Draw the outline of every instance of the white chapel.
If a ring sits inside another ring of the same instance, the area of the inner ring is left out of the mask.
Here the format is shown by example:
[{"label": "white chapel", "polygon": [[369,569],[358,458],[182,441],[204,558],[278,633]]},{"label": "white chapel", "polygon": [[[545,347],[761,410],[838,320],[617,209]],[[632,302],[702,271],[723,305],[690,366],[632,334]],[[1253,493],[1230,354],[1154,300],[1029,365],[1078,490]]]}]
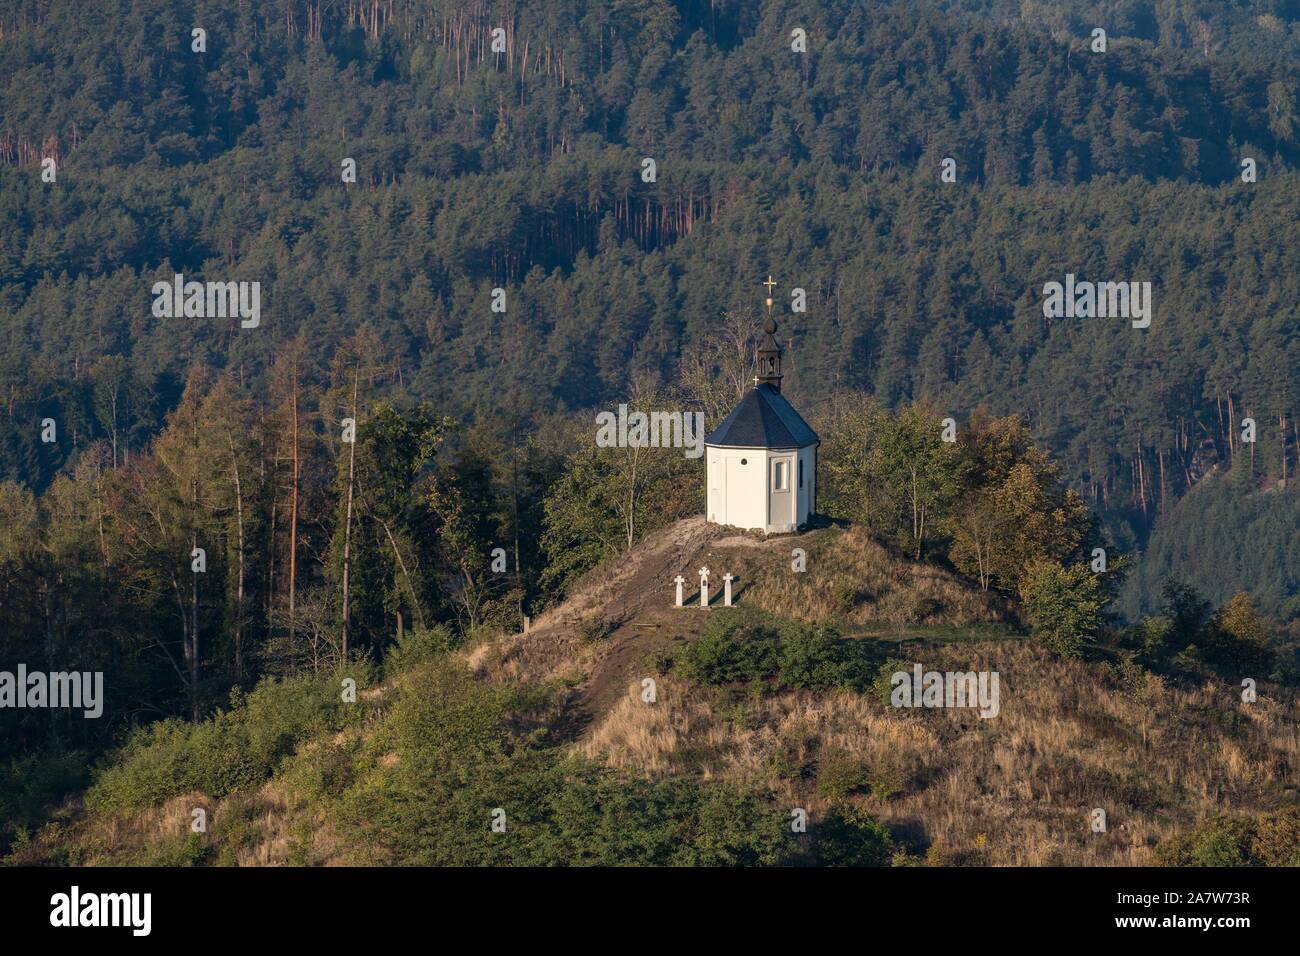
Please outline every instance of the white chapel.
[{"label": "white chapel", "polygon": [[774,336],[778,327],[772,316],[771,288],[773,283],[769,276],[765,334],[757,350],[757,373],[753,386],[721,424],[705,438],[707,460],[707,522],[773,533],[791,532],[806,524],[816,507],[817,435],[781,393],[781,349]]}]

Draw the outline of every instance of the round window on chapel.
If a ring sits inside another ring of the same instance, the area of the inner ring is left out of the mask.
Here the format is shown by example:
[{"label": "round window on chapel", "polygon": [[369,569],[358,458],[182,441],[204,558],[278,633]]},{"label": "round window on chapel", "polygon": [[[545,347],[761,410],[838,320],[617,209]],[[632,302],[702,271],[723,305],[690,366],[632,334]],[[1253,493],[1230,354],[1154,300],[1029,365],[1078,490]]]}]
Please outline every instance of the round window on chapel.
[{"label": "round window on chapel", "polygon": [[742,458],[740,462],[742,466],[747,464],[747,459],[743,458]]}]

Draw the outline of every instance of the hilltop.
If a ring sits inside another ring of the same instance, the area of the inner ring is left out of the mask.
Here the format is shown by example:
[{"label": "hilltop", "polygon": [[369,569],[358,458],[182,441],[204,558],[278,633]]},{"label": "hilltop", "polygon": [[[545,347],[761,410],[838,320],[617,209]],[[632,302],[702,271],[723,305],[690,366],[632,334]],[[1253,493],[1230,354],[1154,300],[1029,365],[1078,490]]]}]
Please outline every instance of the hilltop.
[{"label": "hilltop", "polygon": [[[654,533],[625,556],[596,568],[527,630],[447,651],[429,634],[413,633],[363,685],[356,705],[336,705],[336,676],[264,684],[222,716],[191,728],[176,724],[116,754],[85,796],[66,803],[55,823],[14,849],[13,862],[286,864],[632,862],[1112,865],[1163,862],[1293,862],[1300,822],[1295,812],[1296,700],[1293,691],[1265,685],[1250,706],[1227,681],[1179,684],[1105,660],[1058,660],[1016,628],[1016,610],[938,567],[907,561],[848,525],[764,539],[686,519]],[[986,721],[970,710],[898,710],[888,705],[887,672],[914,662],[934,670],[993,670],[1001,677],[1001,713]],[[673,578],[702,566],[737,575],[734,609],[673,608]],[[794,807],[809,813],[808,834],[789,832]],[[194,808],[208,812],[208,833],[190,833]],[[1106,809],[1107,830],[1096,834],[1088,825],[1094,808]],[[492,833],[489,814],[499,807],[509,822],[505,833]],[[806,572],[790,568],[795,547],[807,552]],[[644,699],[646,677],[654,681],[654,703]]]},{"label": "hilltop", "polygon": [[[577,680],[571,701],[584,719],[606,712],[629,681],[704,631],[711,614],[723,612],[722,574],[732,573],[735,604],[811,623],[833,622],[853,632],[898,641],[936,628],[1006,624],[1009,609],[1003,602],[933,565],[905,560],[853,529],[827,527],[800,534],[768,537],[717,527],[700,517],[684,519],[650,536],[628,554],[589,573],[566,601],[540,616],[529,630],[478,646],[468,658],[480,677],[521,681]],[[710,609],[699,609],[698,568],[711,568]],[[674,577],[684,575],[684,608],[675,608]],[[808,571],[796,572],[792,567],[794,549],[802,550]]]}]

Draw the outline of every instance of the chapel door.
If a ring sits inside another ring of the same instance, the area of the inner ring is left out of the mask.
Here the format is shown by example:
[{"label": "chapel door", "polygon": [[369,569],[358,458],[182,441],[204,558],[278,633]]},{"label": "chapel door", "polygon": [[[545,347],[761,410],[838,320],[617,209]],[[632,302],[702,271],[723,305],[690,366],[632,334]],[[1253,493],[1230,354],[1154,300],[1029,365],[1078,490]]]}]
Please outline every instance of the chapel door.
[{"label": "chapel door", "polygon": [[795,521],[794,465],[795,460],[793,456],[774,456],[769,459],[768,480],[768,499],[769,505],[768,526],[778,529],[793,528]]}]

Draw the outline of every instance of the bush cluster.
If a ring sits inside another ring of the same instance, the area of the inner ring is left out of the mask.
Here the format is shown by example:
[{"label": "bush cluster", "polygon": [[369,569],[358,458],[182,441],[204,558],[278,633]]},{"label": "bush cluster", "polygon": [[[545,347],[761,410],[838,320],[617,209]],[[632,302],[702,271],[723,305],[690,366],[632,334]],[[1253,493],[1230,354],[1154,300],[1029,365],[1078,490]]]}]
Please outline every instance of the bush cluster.
[{"label": "bush cluster", "polygon": [[[282,680],[264,679],[251,693],[231,692],[231,708],[196,724],[169,718],[137,731],[98,777],[87,794],[87,806],[93,810],[118,810],[154,806],[182,793],[199,791],[214,799],[263,783],[302,741],[322,733],[338,730],[361,717],[360,705],[343,703],[339,678],[303,676]],[[359,669],[354,678],[361,687],[366,683],[366,675]]]},{"label": "bush cluster", "polygon": [[866,642],[842,638],[834,628],[784,620],[754,608],[737,608],[713,614],[704,633],[681,652],[682,673],[702,684],[762,683],[771,689],[865,689],[875,676],[878,663],[874,646]]}]

